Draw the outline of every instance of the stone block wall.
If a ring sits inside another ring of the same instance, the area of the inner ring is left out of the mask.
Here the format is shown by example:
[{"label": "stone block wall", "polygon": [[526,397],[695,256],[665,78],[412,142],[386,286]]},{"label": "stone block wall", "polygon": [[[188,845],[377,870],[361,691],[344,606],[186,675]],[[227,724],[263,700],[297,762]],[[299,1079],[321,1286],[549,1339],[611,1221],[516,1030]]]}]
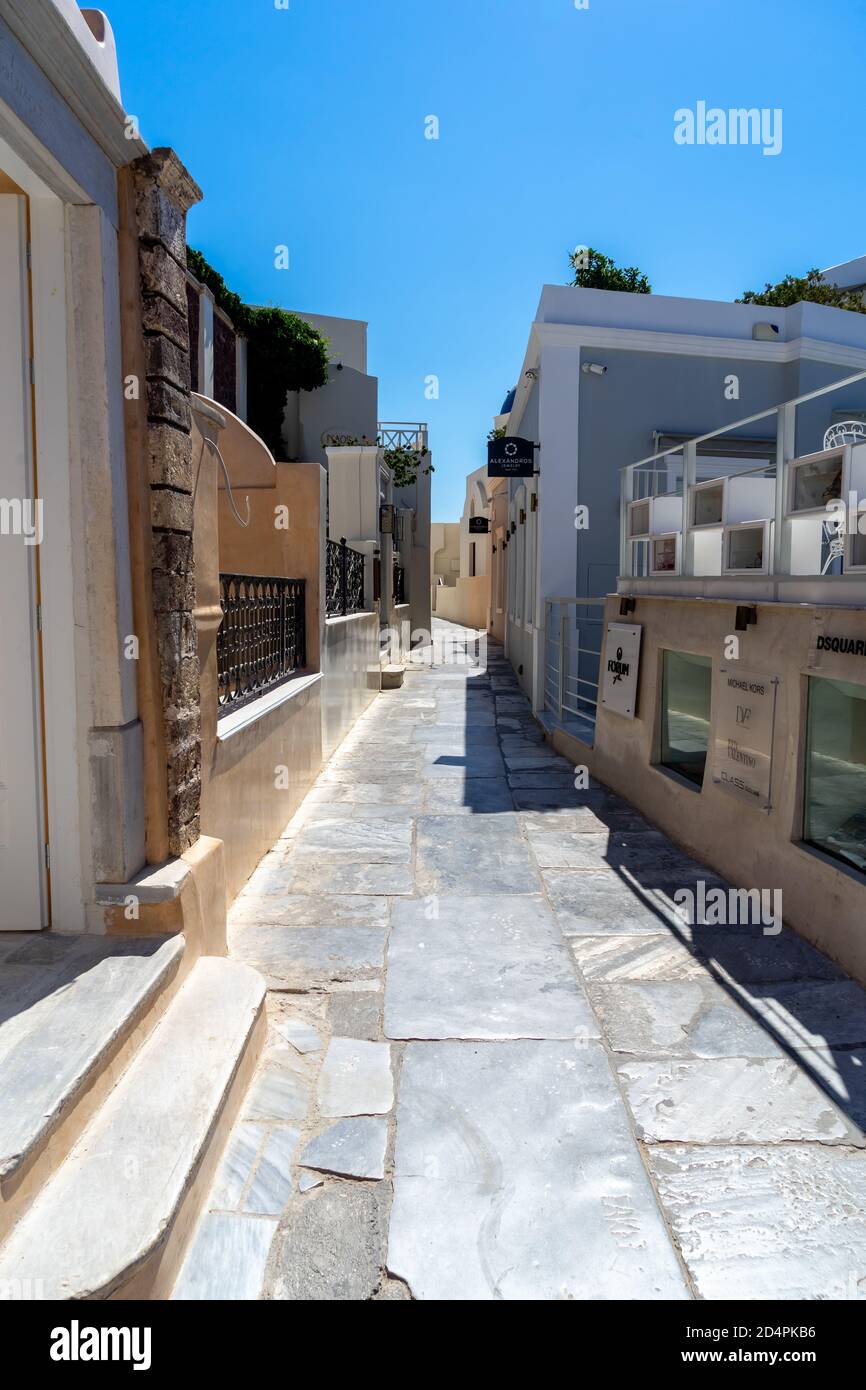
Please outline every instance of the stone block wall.
[{"label": "stone block wall", "polygon": [[150,505],[150,560],[164,726],[169,852],[177,856],[187,851],[200,836],[201,732],[199,664],[194,609],[193,493],[197,460],[193,458],[190,399],[190,343],[186,270],[186,213],[203,195],[172,150],[157,149],[133,164],[142,318],[145,339],[147,439]]}]

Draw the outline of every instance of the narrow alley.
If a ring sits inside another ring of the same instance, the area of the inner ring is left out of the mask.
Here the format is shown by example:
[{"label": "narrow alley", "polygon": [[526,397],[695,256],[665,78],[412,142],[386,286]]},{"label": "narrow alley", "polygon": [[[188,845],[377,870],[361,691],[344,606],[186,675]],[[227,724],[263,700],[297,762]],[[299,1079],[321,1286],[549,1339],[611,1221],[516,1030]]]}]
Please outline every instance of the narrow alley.
[{"label": "narrow alley", "polygon": [[437,623],[455,638],[454,659],[408,669],[403,688],[380,694],[322,773],[300,810],[235,903],[230,923],[230,955],[259,969],[268,981],[269,1039],[174,1290],[175,1299],[779,1299],[863,1297],[866,1292],[866,992],[788,930],[688,925],[672,900],[677,890],[724,886],[605,788],[576,789],[574,769],[550,749],[500,649],[490,643],[486,665],[476,664],[476,634]]}]

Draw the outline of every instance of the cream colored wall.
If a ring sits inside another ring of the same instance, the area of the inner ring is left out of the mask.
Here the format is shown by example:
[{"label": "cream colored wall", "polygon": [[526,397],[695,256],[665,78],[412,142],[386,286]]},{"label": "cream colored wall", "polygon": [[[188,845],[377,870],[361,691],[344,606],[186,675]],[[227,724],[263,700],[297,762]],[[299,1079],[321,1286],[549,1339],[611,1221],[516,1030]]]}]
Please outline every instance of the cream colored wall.
[{"label": "cream colored wall", "polygon": [[236,481],[235,461],[227,456],[233,481],[233,492],[236,506],[245,515],[245,499],[249,496],[251,520],[249,528],[243,529],[234,518],[224,486],[219,487],[219,567],[222,572],[304,579],[306,583],[306,615],[307,669],[318,670],[320,663],[320,612],[322,600],[321,553],[321,519],[324,470],[315,463],[279,463],[272,469],[273,483],[272,487],[248,486]]},{"label": "cream colored wall", "polygon": [[436,603],[436,616],[445,620],[454,622],[470,628],[486,630],[488,622],[490,587],[489,577],[485,575],[474,578],[460,578],[453,588],[439,587],[434,592]]},{"label": "cream colored wall", "polygon": [[[291,697],[228,735],[218,724],[218,683],[216,641],[221,619],[219,572],[282,575],[306,580],[307,652],[309,666],[316,671],[321,654],[323,568],[320,535],[324,489],[320,465],[294,464],[267,465],[247,443],[238,458],[233,455],[224,431],[194,413],[194,457],[201,458],[195,504],[196,610],[201,678],[202,793],[201,832],[223,842],[227,901],[231,902],[296,810],[320,769],[322,761],[321,677],[298,687]],[[233,479],[244,480],[234,487],[236,506],[245,514],[245,498],[249,496],[251,523],[245,530],[232,517],[225,488],[217,485],[221,473],[214,457],[202,447],[202,429],[208,429],[219,443]],[[288,529],[275,527],[276,507],[288,506]],[[255,486],[273,476],[274,486]]]},{"label": "cream colored wall", "polygon": [[460,558],[460,522],[452,523],[431,523],[431,579],[434,586],[441,575],[446,585],[453,586],[459,576]]},{"label": "cream colored wall", "polygon": [[[643,627],[637,718],[630,721],[600,708],[593,750],[557,733],[554,742],[576,762],[587,764],[599,779],[623,795],[684,848],[740,888],[782,889],[785,921],[840,963],[850,973],[866,984],[866,882],[855,874],[797,843],[802,834],[806,705],[808,675],[858,682],[866,681],[864,660],[814,649],[818,632],[866,639],[866,611],[758,605],[758,623],[739,635],[741,668],[780,677],[774,742],[773,809],[767,814],[753,809],[713,783],[709,767],[700,793],[652,765],[658,754],[661,661],[665,648],[712,657],[715,687],[726,638],[735,632],[735,604],[724,602],[639,598],[631,621]],[[619,599],[611,598],[607,607],[607,621],[619,621]]]}]

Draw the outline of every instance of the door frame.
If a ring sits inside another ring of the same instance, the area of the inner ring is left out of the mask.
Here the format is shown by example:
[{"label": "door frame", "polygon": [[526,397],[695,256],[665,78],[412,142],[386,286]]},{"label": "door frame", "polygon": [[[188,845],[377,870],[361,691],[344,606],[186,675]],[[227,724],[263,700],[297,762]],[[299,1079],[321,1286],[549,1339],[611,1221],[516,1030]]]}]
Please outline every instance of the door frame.
[{"label": "door frame", "polygon": [[[36,838],[27,854],[18,853],[18,868],[9,863],[13,880],[20,871],[21,881],[10,886],[11,901],[17,903],[25,879],[28,887],[20,919],[15,911],[2,929],[6,932],[38,932],[51,924],[50,875],[47,851],[46,784],[44,724],[44,685],[40,626],[40,540],[35,546],[20,540],[24,562],[22,592],[15,582],[5,601],[25,609],[10,621],[27,625],[18,676],[22,685],[13,703],[22,702],[19,753],[25,753],[26,772],[23,785],[16,774],[7,794],[21,796],[18,826],[22,831],[27,821]],[[24,190],[1,170],[0,197],[4,205],[4,236],[11,234],[12,242],[6,249],[13,281],[10,287],[19,307],[14,321],[20,331],[16,341],[9,343],[16,379],[16,397],[20,387],[20,424],[25,470],[20,479],[20,498],[37,499],[37,506],[42,507],[35,427],[35,391],[31,368],[33,348],[33,310],[30,268],[30,200]],[[19,496],[19,485],[10,478],[11,496]],[[30,886],[35,890],[35,902],[30,896]],[[25,752],[29,747],[33,762]]]},{"label": "door frame", "polygon": [[76,621],[76,579],[74,559],[83,543],[83,518],[73,516],[70,471],[72,464],[67,351],[68,337],[65,204],[10,147],[0,130],[0,168],[24,191],[29,203],[31,262],[32,355],[34,364],[34,454],[41,464],[38,474],[39,494],[43,501],[46,537],[51,541],[39,547],[43,699],[44,805],[47,842],[50,848],[50,925],[63,931],[80,932],[87,928],[82,865],[82,835],[88,832],[82,816],[81,788],[87,786],[87,765],[83,759],[76,651],[83,623]]}]

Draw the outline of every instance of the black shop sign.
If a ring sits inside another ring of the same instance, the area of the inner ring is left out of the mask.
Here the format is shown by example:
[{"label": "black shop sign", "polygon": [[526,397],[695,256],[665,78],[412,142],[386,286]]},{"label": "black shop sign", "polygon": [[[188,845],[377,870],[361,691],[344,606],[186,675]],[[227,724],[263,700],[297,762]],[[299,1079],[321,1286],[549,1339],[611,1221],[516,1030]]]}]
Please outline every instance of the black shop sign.
[{"label": "black shop sign", "polygon": [[506,438],[488,441],[488,477],[493,478],[532,478],[535,472],[535,450],[537,446],[531,441],[520,438]]}]

